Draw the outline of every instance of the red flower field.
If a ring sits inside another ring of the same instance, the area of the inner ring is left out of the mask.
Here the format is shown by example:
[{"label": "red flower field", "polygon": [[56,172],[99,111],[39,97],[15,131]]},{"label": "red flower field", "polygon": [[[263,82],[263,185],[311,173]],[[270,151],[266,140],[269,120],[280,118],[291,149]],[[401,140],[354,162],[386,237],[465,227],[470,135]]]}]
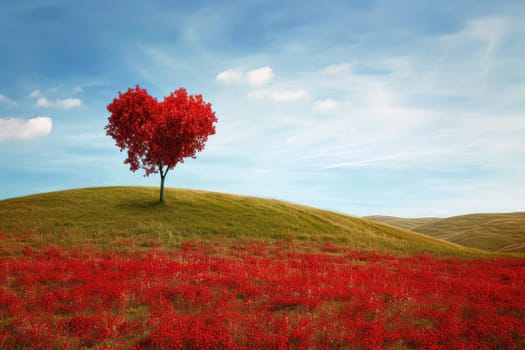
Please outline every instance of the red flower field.
[{"label": "red flower field", "polygon": [[66,250],[50,247],[39,250],[28,245],[18,254],[0,247],[0,348],[57,348],[214,349],[381,349],[521,349],[525,348],[525,258],[466,259],[425,256],[404,257],[346,250],[329,245],[320,248],[289,243],[245,243],[234,245],[222,242],[206,245],[187,242],[178,250],[164,251],[156,248],[146,252],[105,253],[84,248]]}]

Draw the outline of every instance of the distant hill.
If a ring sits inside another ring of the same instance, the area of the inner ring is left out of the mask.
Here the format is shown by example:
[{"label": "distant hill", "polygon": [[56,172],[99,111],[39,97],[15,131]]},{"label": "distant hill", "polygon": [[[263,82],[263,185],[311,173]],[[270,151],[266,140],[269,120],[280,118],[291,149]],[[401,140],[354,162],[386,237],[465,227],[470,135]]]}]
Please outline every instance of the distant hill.
[{"label": "distant hill", "polygon": [[266,241],[277,240],[294,240],[310,242],[332,242],[352,249],[377,251],[403,254],[426,253],[461,255],[479,255],[481,252],[406,230],[324,210],[273,200],[194,190],[166,189],[166,204],[157,203],[158,189],[139,187],[107,187],[71,190],[0,200],[0,235],[12,239],[39,244],[55,244],[69,246],[90,245],[103,249],[118,249],[126,244],[146,247],[159,244],[164,247],[177,247],[182,241],[219,238],[231,240],[257,239]]},{"label": "distant hill", "polygon": [[371,221],[383,223],[394,226],[407,229],[409,230],[413,230],[418,227],[426,224],[430,224],[437,221],[442,220],[439,218],[431,218],[433,217],[425,218],[404,218],[389,216],[373,215],[375,216],[367,216],[363,218]]},{"label": "distant hill", "polygon": [[391,217],[377,216],[372,216],[366,217],[366,219],[378,222],[386,223],[393,226],[408,228],[414,231],[462,245],[468,247],[472,247],[495,252],[516,252],[525,253],[525,212],[517,212],[513,213],[473,214],[457,216],[441,219],[430,218],[416,219],[407,219]]}]

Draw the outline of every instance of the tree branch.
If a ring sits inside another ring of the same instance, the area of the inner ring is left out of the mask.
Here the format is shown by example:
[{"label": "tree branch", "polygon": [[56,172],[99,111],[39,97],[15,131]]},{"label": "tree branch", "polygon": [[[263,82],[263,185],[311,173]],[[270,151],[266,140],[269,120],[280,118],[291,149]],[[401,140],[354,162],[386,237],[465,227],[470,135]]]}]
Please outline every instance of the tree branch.
[{"label": "tree branch", "polygon": [[169,169],[169,167],[168,165],[164,171],[163,169],[164,167],[161,161],[158,165],[160,174],[163,179],[167,174]]}]

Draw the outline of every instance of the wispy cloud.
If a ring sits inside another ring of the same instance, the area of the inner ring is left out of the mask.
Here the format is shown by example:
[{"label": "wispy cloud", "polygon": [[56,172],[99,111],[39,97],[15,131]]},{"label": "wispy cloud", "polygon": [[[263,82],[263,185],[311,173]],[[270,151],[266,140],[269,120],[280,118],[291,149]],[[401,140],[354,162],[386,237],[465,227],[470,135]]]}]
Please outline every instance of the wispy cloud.
[{"label": "wispy cloud", "polygon": [[313,104],[313,109],[318,112],[327,112],[333,110],[337,107],[337,102],[333,99],[328,98],[330,99],[315,100]]},{"label": "wispy cloud", "polygon": [[84,92],[84,88],[80,86],[75,86],[72,90],[73,93],[75,94],[79,94],[83,92]]},{"label": "wispy cloud", "polygon": [[216,80],[226,83],[231,84],[248,84],[254,86],[258,86],[263,85],[269,82],[274,76],[272,68],[268,66],[265,66],[244,72],[240,68],[229,69],[221,72],[216,75]]},{"label": "wispy cloud", "polygon": [[36,106],[40,108],[52,108],[69,109],[76,108],[82,106],[82,100],[77,98],[73,98],[57,99],[52,101],[44,97],[40,97],[36,102]]},{"label": "wispy cloud", "polygon": [[[62,99],[50,100],[42,95],[41,90],[35,90],[30,93],[30,97],[38,99],[37,100],[34,105],[39,108],[49,108],[70,109],[80,107],[83,103],[81,99],[77,98],[66,98]],[[75,88],[75,90],[78,93],[82,91]]]},{"label": "wispy cloud", "polygon": [[488,54],[502,41],[511,28],[513,20],[509,17],[497,16],[490,16],[473,19],[468,21],[462,30],[452,34],[442,36],[441,41],[448,45],[455,45],[459,46],[467,44],[474,44],[478,43],[484,46]]},{"label": "wispy cloud", "polygon": [[30,97],[35,98],[41,97],[41,93],[40,90],[36,89],[38,90],[34,90],[30,93]]},{"label": "wispy cloud", "polygon": [[305,100],[309,98],[309,92],[304,89],[285,90],[271,89],[259,89],[253,91],[249,93],[249,98],[260,99],[268,99],[279,102],[288,102],[292,101]]},{"label": "wispy cloud", "polygon": [[6,96],[2,94],[0,94],[0,104],[8,105],[9,106],[14,106],[18,104],[13,100]]},{"label": "wispy cloud", "polygon": [[333,64],[326,67],[322,70],[323,73],[330,74],[338,74],[352,72],[352,68],[353,68],[352,64],[348,63],[342,63],[338,64]]},{"label": "wispy cloud", "polygon": [[4,118],[0,119],[0,140],[17,139],[26,140],[49,135],[52,129],[52,119],[49,117],[38,117],[29,119],[15,118]]}]

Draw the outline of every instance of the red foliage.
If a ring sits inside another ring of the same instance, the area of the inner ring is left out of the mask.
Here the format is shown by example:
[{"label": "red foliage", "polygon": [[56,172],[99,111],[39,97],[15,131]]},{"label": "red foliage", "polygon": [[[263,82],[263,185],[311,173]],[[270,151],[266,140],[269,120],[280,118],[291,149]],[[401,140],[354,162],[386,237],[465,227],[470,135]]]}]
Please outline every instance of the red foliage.
[{"label": "red foliage", "polygon": [[187,242],[177,251],[152,250],[146,253],[109,254],[79,249],[73,250],[26,248],[20,256],[0,249],[0,348],[59,348],[212,349],[337,349],[341,348],[372,349],[390,348],[401,349],[525,349],[525,259],[457,259],[426,256],[404,257],[350,251],[332,246],[321,247],[322,253],[312,253],[293,245],[238,244],[234,246],[223,244],[206,245]]},{"label": "red foliage", "polygon": [[184,88],[180,88],[170,94],[160,103],[145,90],[137,86],[133,89],[129,89],[124,93],[120,93],[107,108],[111,113],[106,128],[107,135],[114,138],[118,147],[122,150],[127,149],[128,156],[125,163],[130,165],[130,170],[134,171],[143,168],[146,176],[161,171],[161,176],[188,157],[195,157],[196,153],[203,149],[208,137],[216,132],[214,124],[217,120],[210,103],[206,103],[200,95],[189,95]]}]

